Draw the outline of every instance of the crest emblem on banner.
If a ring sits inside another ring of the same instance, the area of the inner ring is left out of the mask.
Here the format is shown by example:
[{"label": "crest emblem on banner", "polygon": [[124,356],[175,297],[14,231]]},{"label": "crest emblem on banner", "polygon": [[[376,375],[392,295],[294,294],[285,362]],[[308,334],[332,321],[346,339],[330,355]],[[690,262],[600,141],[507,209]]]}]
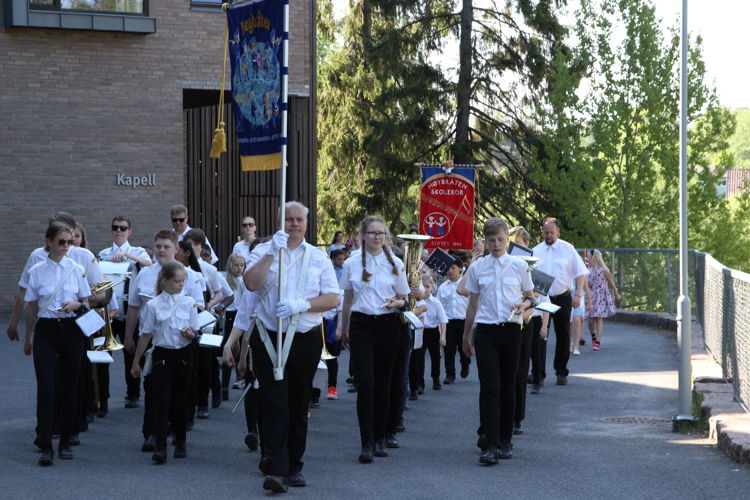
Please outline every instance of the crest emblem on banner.
[{"label": "crest emblem on banner", "polygon": [[422,184],[420,194],[420,233],[433,238],[425,243],[425,248],[441,248],[447,250],[458,250],[469,249],[473,248],[474,222],[474,185],[475,173],[474,169],[463,169],[455,168],[449,173],[440,168],[422,167]]}]

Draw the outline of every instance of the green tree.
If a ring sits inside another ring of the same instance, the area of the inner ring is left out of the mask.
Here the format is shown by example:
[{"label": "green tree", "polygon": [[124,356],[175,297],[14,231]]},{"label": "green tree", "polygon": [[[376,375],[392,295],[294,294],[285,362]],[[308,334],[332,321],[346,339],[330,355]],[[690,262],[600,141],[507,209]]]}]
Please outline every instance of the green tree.
[{"label": "green tree", "polygon": [[735,166],[739,168],[750,168],[750,109],[738,109],[734,112],[737,123],[737,128],[735,133],[730,140],[730,148],[734,156]]}]

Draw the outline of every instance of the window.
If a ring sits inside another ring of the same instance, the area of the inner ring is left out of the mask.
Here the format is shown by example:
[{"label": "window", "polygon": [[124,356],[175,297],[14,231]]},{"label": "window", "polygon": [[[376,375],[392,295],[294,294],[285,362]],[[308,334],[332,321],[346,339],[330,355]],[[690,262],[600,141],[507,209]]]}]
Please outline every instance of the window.
[{"label": "window", "polygon": [[30,10],[54,10],[78,12],[101,13],[109,13],[147,15],[147,0],[29,0],[29,4]]},{"label": "window", "polygon": [[191,8],[199,10],[215,10],[219,9],[220,10],[223,3],[229,0],[191,0]]}]

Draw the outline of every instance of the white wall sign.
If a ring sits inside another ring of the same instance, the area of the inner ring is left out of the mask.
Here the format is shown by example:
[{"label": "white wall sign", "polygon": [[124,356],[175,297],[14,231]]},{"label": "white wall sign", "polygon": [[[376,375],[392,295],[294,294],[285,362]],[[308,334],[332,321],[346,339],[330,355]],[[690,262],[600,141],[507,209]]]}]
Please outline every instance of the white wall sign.
[{"label": "white wall sign", "polygon": [[116,186],[127,186],[135,189],[142,186],[156,186],[155,179],[155,174],[150,174],[143,176],[130,176],[120,173],[116,174]]}]

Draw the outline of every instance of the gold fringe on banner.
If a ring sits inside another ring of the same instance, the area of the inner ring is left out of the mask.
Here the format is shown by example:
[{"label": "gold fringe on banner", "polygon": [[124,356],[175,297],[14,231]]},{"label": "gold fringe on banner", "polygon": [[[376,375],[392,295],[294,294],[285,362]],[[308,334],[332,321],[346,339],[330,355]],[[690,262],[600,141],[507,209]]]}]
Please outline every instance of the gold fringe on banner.
[{"label": "gold fringe on banner", "polygon": [[273,153],[273,154],[246,156],[240,156],[242,171],[258,171],[279,169],[281,166],[281,153]]},{"label": "gold fringe on banner", "polygon": [[[218,122],[212,142],[210,158],[219,158],[223,152],[227,152],[224,116],[224,94],[228,45],[228,20],[225,15],[225,31],[223,41],[223,62],[220,95],[218,118]],[[224,4],[223,7],[225,11],[228,4]]]}]

